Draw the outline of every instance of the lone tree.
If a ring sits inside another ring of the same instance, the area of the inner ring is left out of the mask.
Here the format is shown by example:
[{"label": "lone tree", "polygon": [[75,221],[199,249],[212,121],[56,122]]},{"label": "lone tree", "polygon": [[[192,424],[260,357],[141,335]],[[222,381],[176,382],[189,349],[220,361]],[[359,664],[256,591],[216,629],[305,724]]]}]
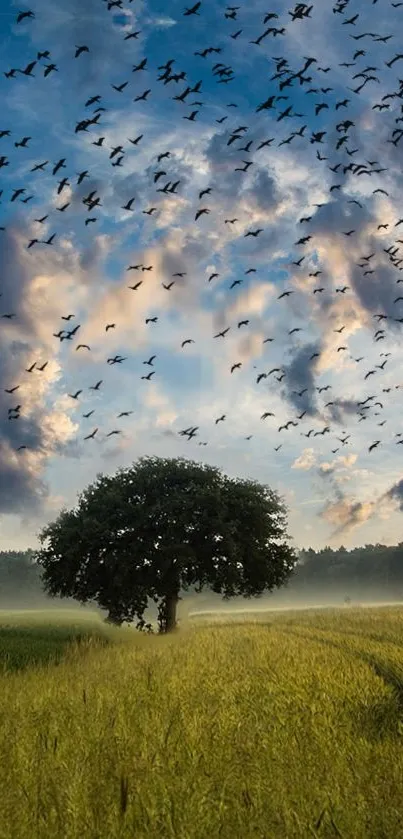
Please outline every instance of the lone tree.
[{"label": "lone tree", "polygon": [[159,632],[169,632],[176,628],[176,611],[181,591],[195,585],[198,593],[206,586],[226,599],[239,595],[249,598],[283,585],[291,575],[297,560],[294,551],[287,543],[285,507],[275,491],[254,481],[230,479],[217,468],[182,458],[172,459],[144,457],[128,468],[119,470],[114,476],[98,475],[96,481],[82,493],[75,508],[69,511],[63,510],[55,521],[44,528],[39,537],[42,547],[36,554],[36,560],[42,567],[42,583],[50,596],[72,597],[83,603],[92,601],[109,611],[108,620],[117,625],[137,619],[137,629],[152,629],[143,618],[150,597],[158,606]]}]

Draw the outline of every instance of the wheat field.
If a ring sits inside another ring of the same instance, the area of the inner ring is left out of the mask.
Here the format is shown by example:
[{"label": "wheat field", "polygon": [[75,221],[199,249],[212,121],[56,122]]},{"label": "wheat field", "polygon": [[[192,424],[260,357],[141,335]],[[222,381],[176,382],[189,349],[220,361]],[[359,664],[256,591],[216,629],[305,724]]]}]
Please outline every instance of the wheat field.
[{"label": "wheat field", "polygon": [[258,620],[251,614],[221,623],[185,621],[178,634],[163,637],[104,627],[97,615],[78,613],[0,613],[0,744],[1,839],[232,839],[332,839],[403,839],[402,809],[403,791],[403,608],[397,607],[258,614]]}]

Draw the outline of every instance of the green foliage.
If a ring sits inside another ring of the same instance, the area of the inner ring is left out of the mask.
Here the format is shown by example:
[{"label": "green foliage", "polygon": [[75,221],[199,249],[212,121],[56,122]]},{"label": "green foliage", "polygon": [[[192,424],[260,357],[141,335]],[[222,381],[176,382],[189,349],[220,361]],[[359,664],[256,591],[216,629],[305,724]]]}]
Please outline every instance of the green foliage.
[{"label": "green foliage", "polygon": [[257,596],[283,584],[292,572],[297,557],[287,543],[286,528],[286,510],[277,494],[269,488],[252,481],[230,479],[214,467],[184,459],[142,458],[130,468],[119,470],[115,476],[99,475],[96,481],[83,492],[75,509],[62,512],[56,521],[45,527],[40,536],[42,548],[35,557],[43,569],[43,584],[50,595],[70,596],[83,603],[90,601],[109,611],[109,620],[118,624],[138,618],[137,628],[146,628],[143,616],[150,597],[159,605],[160,631],[173,629],[176,621],[176,606],[180,592],[193,585],[200,591],[207,586],[227,599],[239,595],[247,597]]},{"label": "green foliage", "polygon": [[401,813],[403,766],[401,710],[403,614],[401,607],[266,615],[266,624],[192,628],[178,635],[151,637],[127,630],[115,632],[115,644],[81,654],[79,648],[53,668],[48,666],[0,675],[0,787],[2,791],[0,839],[186,839],[239,839],[336,839],[393,839],[402,837]]}]

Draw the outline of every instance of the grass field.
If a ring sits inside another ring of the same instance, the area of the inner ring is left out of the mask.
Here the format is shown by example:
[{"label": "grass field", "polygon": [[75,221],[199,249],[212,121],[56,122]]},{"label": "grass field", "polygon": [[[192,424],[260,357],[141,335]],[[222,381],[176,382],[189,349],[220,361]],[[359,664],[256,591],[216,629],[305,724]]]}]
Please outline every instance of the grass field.
[{"label": "grass field", "polygon": [[41,612],[27,611],[0,612],[0,669],[6,671],[23,669],[29,666],[43,664],[58,664],[65,655],[67,648],[73,644],[77,647],[91,645],[98,643],[105,645],[108,641],[108,634],[104,626],[94,615],[75,610]]},{"label": "grass field", "polygon": [[258,622],[246,614],[227,624],[186,623],[178,634],[168,637],[141,635],[131,630],[107,629],[96,615],[0,613],[0,719],[0,780],[1,798],[0,839],[248,839],[331,839],[403,839],[403,607],[385,607],[377,609],[353,609],[259,614]]}]

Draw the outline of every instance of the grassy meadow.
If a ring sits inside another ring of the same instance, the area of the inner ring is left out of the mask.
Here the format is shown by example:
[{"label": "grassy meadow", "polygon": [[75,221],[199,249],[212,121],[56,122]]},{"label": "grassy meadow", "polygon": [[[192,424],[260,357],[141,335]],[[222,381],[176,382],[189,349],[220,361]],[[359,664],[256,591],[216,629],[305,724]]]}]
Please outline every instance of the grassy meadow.
[{"label": "grassy meadow", "polygon": [[258,613],[217,622],[187,620],[174,636],[153,636],[106,627],[96,613],[0,613],[0,839],[306,839],[393,839],[403,839],[403,607],[381,607]]}]

